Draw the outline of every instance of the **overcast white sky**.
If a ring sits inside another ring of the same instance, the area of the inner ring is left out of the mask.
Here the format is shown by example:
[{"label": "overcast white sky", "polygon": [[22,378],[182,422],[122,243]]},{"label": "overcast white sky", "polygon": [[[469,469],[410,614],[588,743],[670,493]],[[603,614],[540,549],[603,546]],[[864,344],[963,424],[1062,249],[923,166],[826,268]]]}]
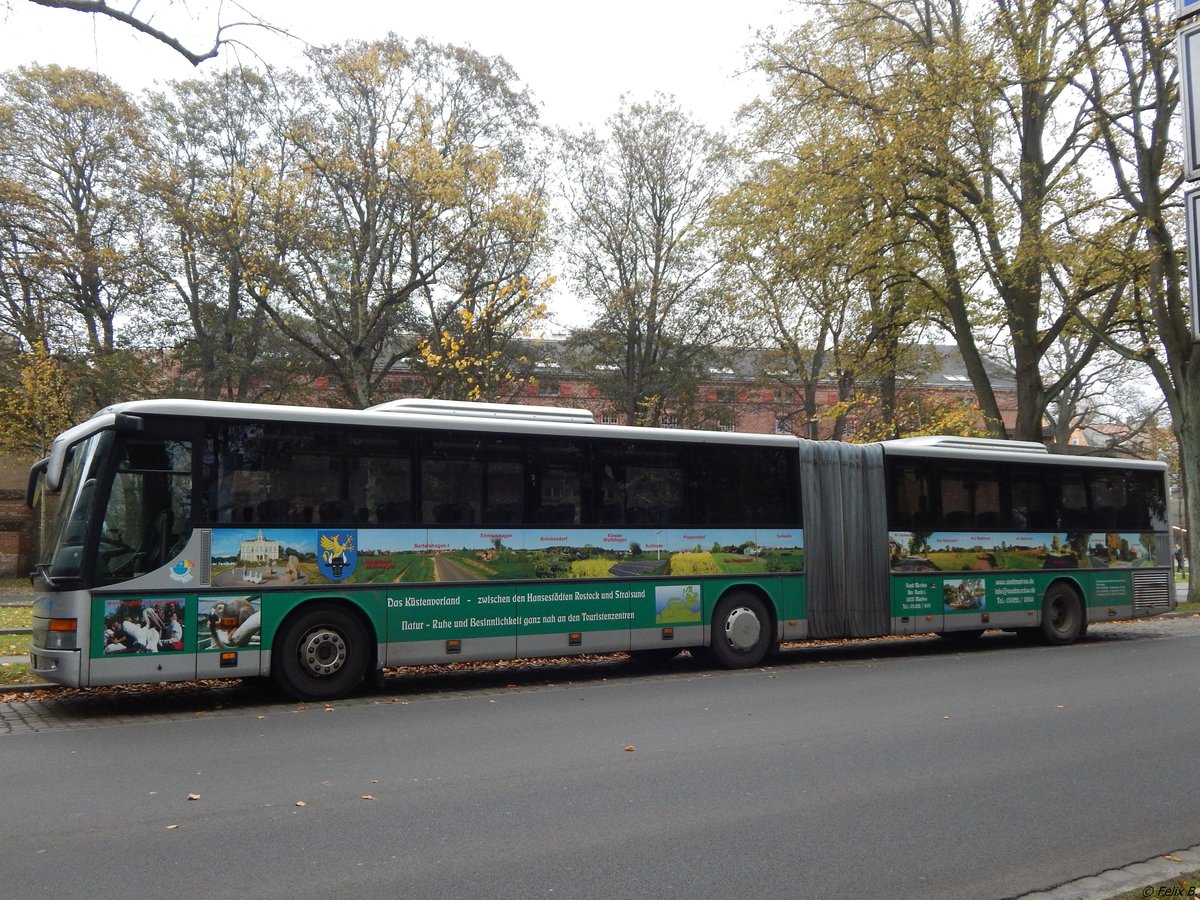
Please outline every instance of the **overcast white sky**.
[{"label": "overcast white sky", "polygon": [[[744,73],[747,50],[758,32],[773,26],[786,31],[797,24],[800,9],[793,0],[740,0],[708,3],[682,0],[606,0],[594,4],[558,0],[284,0],[241,0],[242,6],[266,22],[298,37],[288,41],[256,28],[239,28],[231,34],[249,46],[224,49],[220,58],[202,63],[201,72],[241,60],[285,66],[299,63],[304,41],[321,44],[378,37],[392,31],[407,39],[423,36],[437,42],[468,45],[485,54],[505,57],[542,106],[543,123],[574,130],[583,125],[599,129],[618,108],[622,93],[641,101],[658,92],[675,96],[682,108],[716,130],[729,126],[738,108],[755,97],[760,84]],[[156,82],[196,77],[196,70],[173,50],[116,22],[70,11],[45,9],[25,0],[0,0],[0,70],[35,62],[92,68],[109,76],[130,91],[138,91]],[[248,16],[228,0],[140,0],[139,14],[153,14],[156,25],[178,36],[191,51],[205,52],[212,44],[215,23],[241,21]],[[551,294],[551,330],[580,325],[586,312],[561,279]],[[128,9],[132,0],[109,0],[112,6]]]},{"label": "overcast white sky", "polygon": [[[621,94],[645,100],[656,91],[675,95],[684,109],[714,127],[727,126],[738,106],[755,96],[755,84],[751,76],[739,76],[745,65],[745,52],[758,30],[795,23],[799,12],[790,0],[742,0],[702,3],[677,0],[606,0],[597,4],[557,0],[390,0],[242,0],[243,6],[267,22],[317,44],[378,37],[392,30],[404,38],[427,37],[442,43],[466,44],[487,55],[503,55],[542,104],[545,123],[571,128],[583,123],[599,127],[617,108]],[[0,0],[0,67],[8,68],[33,62],[90,67],[108,74],[128,89],[138,90],[155,81],[193,77],[193,67],[166,47],[119,24],[75,12],[45,9],[25,0]],[[201,0],[141,0],[140,12],[155,11],[155,23],[182,34],[190,50],[209,48],[215,22],[245,19],[237,6]],[[234,34],[274,65],[296,61],[299,43],[282,41],[255,29],[239,29]],[[226,64],[220,60],[203,63],[205,67]]]}]

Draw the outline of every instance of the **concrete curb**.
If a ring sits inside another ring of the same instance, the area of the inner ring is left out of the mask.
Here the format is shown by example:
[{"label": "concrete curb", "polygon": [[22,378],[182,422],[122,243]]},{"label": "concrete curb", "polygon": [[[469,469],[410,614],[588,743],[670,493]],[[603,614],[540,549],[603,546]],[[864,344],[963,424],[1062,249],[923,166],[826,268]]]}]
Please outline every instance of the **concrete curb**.
[{"label": "concrete curb", "polygon": [[1120,895],[1141,890],[1146,897],[1167,896],[1156,893],[1144,893],[1150,886],[1167,881],[1200,869],[1200,844],[1189,848],[1161,855],[1120,868],[1106,870],[1100,873],[1070,882],[1049,890],[1022,895],[1018,900],[1109,900]]},{"label": "concrete curb", "polygon": [[19,694],[32,693],[49,689],[53,690],[61,688],[62,686],[48,683],[32,683],[30,684],[8,685],[0,685],[0,694]]}]

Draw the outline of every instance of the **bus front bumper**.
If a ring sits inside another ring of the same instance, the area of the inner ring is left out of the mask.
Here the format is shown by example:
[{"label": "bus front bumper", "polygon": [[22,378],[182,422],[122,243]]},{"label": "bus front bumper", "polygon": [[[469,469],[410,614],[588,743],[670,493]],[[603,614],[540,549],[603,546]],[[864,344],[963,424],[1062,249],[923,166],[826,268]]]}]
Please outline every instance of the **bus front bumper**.
[{"label": "bus front bumper", "polygon": [[71,687],[80,687],[81,654],[79,650],[68,650],[46,649],[30,646],[30,667],[33,675],[46,681]]}]

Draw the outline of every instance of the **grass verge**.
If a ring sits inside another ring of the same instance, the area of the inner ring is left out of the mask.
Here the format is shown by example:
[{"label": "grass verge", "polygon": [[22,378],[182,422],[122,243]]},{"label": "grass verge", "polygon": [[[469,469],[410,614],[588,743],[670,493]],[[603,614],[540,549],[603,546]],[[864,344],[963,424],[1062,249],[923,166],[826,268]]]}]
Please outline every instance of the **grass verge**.
[{"label": "grass verge", "polygon": [[[27,662],[16,662],[12,663],[0,663],[0,688],[7,686],[26,685],[41,679],[34,678]],[[31,624],[31,608],[27,606],[20,607],[0,607],[0,628],[8,629],[15,628],[29,628]],[[28,653],[29,635],[0,635],[0,657],[9,656],[23,656]]]},{"label": "grass verge", "polygon": [[[31,628],[32,622],[32,609],[28,605],[18,607],[0,607],[0,629]],[[1,639],[9,636],[0,636]],[[1,652],[0,655],[8,655]]]},{"label": "grass verge", "polygon": [[32,595],[32,588],[29,579],[25,577],[9,577],[5,578],[0,578],[0,597],[18,595]]},{"label": "grass verge", "polygon": [[0,688],[29,685],[35,683],[40,683],[43,679],[34,677],[27,663],[0,663]]}]

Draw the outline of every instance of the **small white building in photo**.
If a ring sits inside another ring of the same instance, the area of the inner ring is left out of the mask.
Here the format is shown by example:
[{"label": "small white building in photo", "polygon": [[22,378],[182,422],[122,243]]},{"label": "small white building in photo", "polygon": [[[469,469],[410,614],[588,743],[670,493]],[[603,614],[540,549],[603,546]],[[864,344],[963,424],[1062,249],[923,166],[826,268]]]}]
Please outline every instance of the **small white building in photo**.
[{"label": "small white building in photo", "polygon": [[256,539],[240,541],[239,561],[254,563],[273,563],[279,560],[281,555],[281,545],[279,541],[265,539],[260,528]]}]

